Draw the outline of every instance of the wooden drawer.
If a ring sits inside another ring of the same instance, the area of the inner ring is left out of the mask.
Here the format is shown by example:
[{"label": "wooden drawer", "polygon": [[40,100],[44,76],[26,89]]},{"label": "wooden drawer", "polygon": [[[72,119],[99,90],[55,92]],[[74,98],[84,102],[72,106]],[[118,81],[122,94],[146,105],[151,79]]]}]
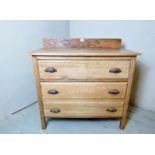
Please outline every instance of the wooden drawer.
[{"label": "wooden drawer", "polygon": [[128,82],[41,82],[41,85],[43,98],[55,99],[57,98],[61,99],[65,99],[69,98],[72,99],[76,99],[80,98],[83,99],[87,99],[91,98],[92,99],[111,98],[124,98],[126,93],[127,83]]},{"label": "wooden drawer", "polygon": [[53,100],[52,101],[44,102],[44,112],[46,117],[51,117],[76,118],[93,118],[97,117],[101,118],[112,117],[120,117],[122,116],[122,112],[124,101],[116,100],[112,100],[106,101],[102,100],[98,101],[89,100],[56,100],[58,101]]},{"label": "wooden drawer", "polygon": [[130,61],[124,60],[120,61],[108,60],[89,60],[85,61],[83,60],[38,60],[39,68],[40,79],[43,80],[74,80],[72,81],[79,80],[115,80],[113,79],[127,80],[129,72]]}]

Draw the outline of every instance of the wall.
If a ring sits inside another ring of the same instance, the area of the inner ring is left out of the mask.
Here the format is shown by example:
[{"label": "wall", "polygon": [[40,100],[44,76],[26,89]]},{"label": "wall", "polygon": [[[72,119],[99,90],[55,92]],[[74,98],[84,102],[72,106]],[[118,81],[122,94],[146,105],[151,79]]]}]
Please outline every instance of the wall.
[{"label": "wall", "polygon": [[63,37],[67,38],[69,34],[69,21],[0,21],[0,87],[1,85],[0,94],[0,118],[4,117],[13,112],[23,107],[32,103],[37,100],[36,96],[34,79],[33,72],[31,57],[29,56],[28,52],[42,47],[42,39],[45,37]]},{"label": "wall", "polygon": [[132,50],[139,51],[143,54],[142,55],[138,57],[137,62],[136,73],[133,85],[132,97],[131,102],[132,102],[137,106],[147,109],[155,111],[155,105],[154,100],[155,102],[155,21],[70,21],[70,37],[73,38],[95,38],[93,37],[100,38],[122,38],[125,47]]}]

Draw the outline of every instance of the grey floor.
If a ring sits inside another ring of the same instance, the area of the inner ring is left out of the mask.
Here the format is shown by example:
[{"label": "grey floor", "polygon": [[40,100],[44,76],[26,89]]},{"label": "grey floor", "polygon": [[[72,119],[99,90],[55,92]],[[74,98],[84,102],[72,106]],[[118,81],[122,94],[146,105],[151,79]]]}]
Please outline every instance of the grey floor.
[{"label": "grey floor", "polygon": [[42,130],[40,127],[40,118],[39,116],[38,105],[36,104],[32,106],[15,114],[8,117],[0,120],[0,133],[10,133],[27,134],[25,133],[42,134],[48,133],[55,134],[85,134],[83,133],[90,134],[108,134],[106,133],[115,134],[126,134],[126,133],[130,134],[139,133],[137,134],[144,133],[155,133],[155,112],[148,111],[138,108],[134,107],[130,107],[128,116],[127,125],[125,129],[120,131],[119,126],[119,119],[52,119],[48,120],[47,130]]}]

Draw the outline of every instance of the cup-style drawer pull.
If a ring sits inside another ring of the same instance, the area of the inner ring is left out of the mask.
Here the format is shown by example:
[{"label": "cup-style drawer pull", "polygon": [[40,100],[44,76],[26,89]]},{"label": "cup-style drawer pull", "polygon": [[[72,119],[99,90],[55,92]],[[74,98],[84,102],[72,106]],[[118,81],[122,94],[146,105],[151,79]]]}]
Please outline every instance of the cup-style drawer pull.
[{"label": "cup-style drawer pull", "polygon": [[53,67],[47,67],[45,71],[51,73],[57,72],[57,70]]},{"label": "cup-style drawer pull", "polygon": [[111,73],[120,73],[121,71],[121,69],[119,68],[112,68],[108,71]]},{"label": "cup-style drawer pull", "polygon": [[111,89],[109,92],[109,94],[114,94],[115,95],[120,93],[119,90],[115,89]]},{"label": "cup-style drawer pull", "polygon": [[57,90],[53,89],[52,89],[48,91],[48,94],[50,94],[54,95],[59,93]]},{"label": "cup-style drawer pull", "polygon": [[106,109],[106,111],[111,112],[116,112],[118,110],[114,107],[110,107]]},{"label": "cup-style drawer pull", "polygon": [[50,111],[50,112],[57,113],[61,112],[61,110],[57,108],[52,108]]}]

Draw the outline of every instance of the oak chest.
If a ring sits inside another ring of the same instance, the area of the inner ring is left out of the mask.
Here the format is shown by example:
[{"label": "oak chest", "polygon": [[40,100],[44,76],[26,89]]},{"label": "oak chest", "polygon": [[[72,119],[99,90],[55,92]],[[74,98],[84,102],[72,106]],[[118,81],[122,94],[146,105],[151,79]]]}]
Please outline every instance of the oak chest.
[{"label": "oak chest", "polygon": [[130,97],[131,87],[133,79],[136,57],[138,53],[123,49],[121,49],[121,39],[83,39],[61,40],[48,40],[48,39],[44,41],[44,48],[31,52],[33,61],[37,92],[42,126],[42,130],[46,128],[46,118],[109,118],[120,118],[121,122],[119,127],[123,129],[125,126],[128,106]]}]

